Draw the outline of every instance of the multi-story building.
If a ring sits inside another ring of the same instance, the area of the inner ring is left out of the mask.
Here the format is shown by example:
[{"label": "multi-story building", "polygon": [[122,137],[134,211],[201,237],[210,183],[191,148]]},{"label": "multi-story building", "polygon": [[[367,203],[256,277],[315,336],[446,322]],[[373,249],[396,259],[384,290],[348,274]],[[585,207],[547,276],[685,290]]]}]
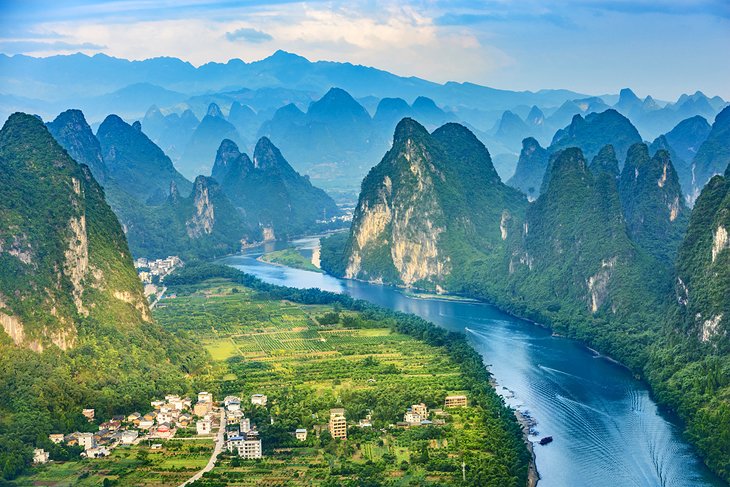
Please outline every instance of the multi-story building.
[{"label": "multi-story building", "polygon": [[304,428],[299,428],[295,430],[295,436],[297,440],[302,441],[306,441],[307,437],[307,430]]},{"label": "multi-story building", "polygon": [[197,435],[203,435],[210,434],[212,430],[212,422],[210,418],[206,416],[206,418],[197,422],[196,425]]},{"label": "multi-story building", "polygon": [[85,451],[96,447],[97,443],[96,439],[93,433],[79,433],[77,436],[79,446],[83,447]]},{"label": "multi-story building", "polygon": [[334,408],[330,410],[329,431],[332,438],[347,439],[347,425],[345,415],[345,410],[342,408]]},{"label": "multi-story building", "polygon": [[444,406],[445,408],[458,407],[467,407],[467,396],[463,395],[454,395],[450,396],[446,396]]},{"label": "multi-story building", "polygon": [[411,406],[410,410],[414,413],[420,415],[422,419],[427,419],[428,415],[428,410],[427,406],[423,403],[419,403],[421,404],[415,404]]},{"label": "multi-story building", "polygon": [[247,459],[255,459],[262,458],[261,441],[256,434],[244,433],[238,436],[232,436],[228,438],[227,445],[228,451],[237,453],[239,457]]}]

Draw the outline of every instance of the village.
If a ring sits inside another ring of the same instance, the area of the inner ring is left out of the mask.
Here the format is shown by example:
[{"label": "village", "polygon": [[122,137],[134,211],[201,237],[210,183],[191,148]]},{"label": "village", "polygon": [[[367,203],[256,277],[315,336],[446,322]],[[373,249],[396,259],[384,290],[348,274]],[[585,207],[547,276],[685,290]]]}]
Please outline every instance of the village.
[{"label": "village", "polygon": [[184,265],[183,261],[177,256],[169,256],[164,259],[150,259],[142,257],[138,258],[134,261],[134,265],[143,284],[144,295],[152,301],[160,300],[165,290],[163,282],[166,276]]},{"label": "village", "polygon": [[[216,448],[219,452],[223,450],[242,459],[251,460],[263,458],[262,439],[257,428],[245,414],[242,407],[242,399],[237,396],[227,396],[217,404],[210,392],[200,391],[195,403],[189,398],[176,395],[166,395],[163,400],[153,400],[150,404],[151,410],[145,413],[133,412],[126,415],[116,415],[98,425],[98,431],[91,432],[55,433],[49,435],[50,442],[83,448],[80,457],[88,459],[106,458],[118,446],[131,446],[146,443],[152,451],[163,448],[163,441],[175,438],[179,431],[191,432],[194,424],[194,437],[215,439],[219,444]],[[444,425],[449,414],[444,409],[467,406],[467,398],[464,394],[445,397],[444,408],[430,410],[424,403],[414,404],[405,409],[402,422],[389,425],[390,428],[406,428]],[[355,422],[348,423],[345,408],[331,408],[328,423],[314,425],[311,430],[318,438],[325,430],[335,440],[347,440],[349,426],[361,428],[373,428],[371,413]],[[252,407],[267,408],[269,398],[263,394],[252,394],[249,400]],[[49,453],[42,449],[35,449],[33,460],[37,465],[49,462]],[[310,432],[305,428],[298,428],[290,433],[300,442],[306,441]],[[92,424],[96,419],[95,409],[82,409],[83,416]],[[190,438],[187,434],[178,439]]]}]

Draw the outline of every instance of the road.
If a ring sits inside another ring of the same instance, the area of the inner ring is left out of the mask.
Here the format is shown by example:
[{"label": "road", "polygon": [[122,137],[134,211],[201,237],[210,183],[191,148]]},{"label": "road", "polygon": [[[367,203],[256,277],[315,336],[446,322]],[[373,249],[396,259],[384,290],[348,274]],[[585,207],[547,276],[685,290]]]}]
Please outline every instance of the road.
[{"label": "road", "polygon": [[189,485],[198,480],[206,473],[213,469],[217,461],[217,459],[223,448],[225,443],[225,432],[226,426],[225,413],[223,407],[221,409],[220,427],[216,439],[214,450],[208,463],[205,467],[179,486],[182,487]]},{"label": "road", "polygon": [[158,303],[166,291],[167,289],[167,287],[163,287],[161,291],[157,294],[155,301],[150,304],[150,309],[153,309]]}]

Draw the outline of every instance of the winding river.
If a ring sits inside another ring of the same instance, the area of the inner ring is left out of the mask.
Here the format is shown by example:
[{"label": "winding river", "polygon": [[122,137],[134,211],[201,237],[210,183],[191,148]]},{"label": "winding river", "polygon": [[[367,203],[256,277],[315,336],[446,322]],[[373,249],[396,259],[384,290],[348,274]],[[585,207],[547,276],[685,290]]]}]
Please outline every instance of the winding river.
[{"label": "winding river", "polygon": [[[293,246],[308,257],[318,246],[318,238],[307,238],[287,243],[273,243],[249,250],[243,254],[225,258],[221,262],[257,276],[270,283],[300,288],[316,288],[350,295],[389,308],[418,315],[447,329],[466,333],[499,384],[497,390],[510,405],[535,420],[529,440],[535,443],[536,465],[540,475],[539,485],[546,487],[585,486],[719,486],[726,485],[705,467],[689,444],[682,439],[679,427],[666,415],[660,412],[650,396],[645,384],[637,380],[623,367],[574,341],[553,336],[545,329],[506,314],[487,304],[410,296],[393,287],[339,279],[328,275],[269,264],[256,260],[262,253]],[[536,443],[540,437],[551,435],[555,441],[543,447]]]}]

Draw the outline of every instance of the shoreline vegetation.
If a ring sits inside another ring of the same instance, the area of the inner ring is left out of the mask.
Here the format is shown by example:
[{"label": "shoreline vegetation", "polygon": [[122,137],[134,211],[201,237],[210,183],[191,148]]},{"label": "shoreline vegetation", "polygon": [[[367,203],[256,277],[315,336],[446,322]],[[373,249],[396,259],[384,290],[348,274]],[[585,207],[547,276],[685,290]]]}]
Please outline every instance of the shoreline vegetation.
[{"label": "shoreline vegetation", "polygon": [[[271,285],[228,266],[201,263],[189,265],[167,279],[165,283],[177,292],[177,301],[208,286],[204,300],[206,313],[210,316],[218,300],[235,299],[236,307],[250,299],[266,317],[266,321],[243,328],[233,323],[247,323],[248,310],[235,308],[221,314],[214,325],[223,342],[206,344],[214,358],[231,369],[225,375],[229,380],[219,385],[222,394],[231,394],[242,388],[248,394],[256,387],[277,397],[277,408],[284,422],[284,404],[312,386],[315,394],[299,404],[319,403],[335,392],[356,421],[369,404],[375,427],[397,422],[411,401],[418,403],[421,395],[430,408],[438,408],[443,394],[461,391],[469,396],[469,406],[463,413],[449,410],[455,422],[467,421],[452,431],[451,417],[445,426],[409,429],[387,428],[383,438],[371,438],[359,428],[352,428],[355,451],[348,454],[354,459],[365,456],[381,468],[389,469],[390,455],[372,454],[372,441],[394,454],[399,465],[387,479],[410,478],[413,474],[430,484],[437,479],[461,483],[461,458],[467,458],[467,485],[529,485],[532,454],[518,418],[492,387],[490,374],[481,357],[467,342],[465,335],[447,331],[416,316],[388,310],[347,296],[313,289],[301,290]],[[297,450],[313,465],[319,465],[322,455],[333,454],[337,468],[330,468],[330,474],[342,475],[344,482],[357,469],[360,477],[369,471],[356,461],[341,462],[349,447],[320,445],[308,445],[316,450]],[[321,335],[351,333],[371,336],[353,348],[356,342],[308,341],[306,354],[289,357],[298,338],[291,334],[313,333]],[[352,361],[379,363],[375,369],[401,366],[391,362],[393,354],[413,355],[402,366],[414,368],[413,372],[370,376],[366,387],[353,385],[353,378],[374,373],[359,365],[352,370]],[[177,331],[195,334],[185,321],[194,311],[185,309],[183,302],[170,300],[157,314],[161,322],[181,326]],[[245,467],[235,467],[232,473],[226,473],[229,466],[225,461],[208,476],[212,485],[235,485],[235,474],[244,475]],[[274,329],[281,320],[265,303],[290,303],[291,309],[286,310],[287,332]],[[308,327],[300,326],[294,317],[305,307],[322,307]],[[333,360],[332,353],[342,354],[335,369],[351,376],[326,379],[320,369],[329,370],[327,362]],[[278,454],[265,461],[260,470],[270,469],[273,476],[280,468],[289,473]],[[414,352],[423,348],[440,351],[439,367],[425,374],[416,371],[433,361],[433,352]],[[318,379],[313,383],[307,380],[307,364],[313,360],[318,364]],[[259,333],[264,333],[267,341],[279,340],[281,344],[249,347],[253,343],[259,344]],[[389,403],[400,396],[409,398],[396,410]],[[446,376],[433,382],[445,370],[459,371],[455,376]],[[294,374],[288,379],[276,377],[282,369]],[[414,439],[429,435],[428,448]],[[197,327],[210,331],[203,316]],[[463,436],[450,437],[457,428]],[[381,399],[370,403],[372,394]],[[231,335],[233,347],[224,338]],[[292,448],[285,444],[276,450]],[[249,377],[242,382],[236,377]],[[389,336],[378,339],[385,332]]]},{"label": "shoreline vegetation", "polygon": [[315,265],[308,259],[296,250],[291,248],[280,250],[265,253],[257,258],[258,261],[264,262],[269,264],[320,273],[324,273],[324,271]]}]

